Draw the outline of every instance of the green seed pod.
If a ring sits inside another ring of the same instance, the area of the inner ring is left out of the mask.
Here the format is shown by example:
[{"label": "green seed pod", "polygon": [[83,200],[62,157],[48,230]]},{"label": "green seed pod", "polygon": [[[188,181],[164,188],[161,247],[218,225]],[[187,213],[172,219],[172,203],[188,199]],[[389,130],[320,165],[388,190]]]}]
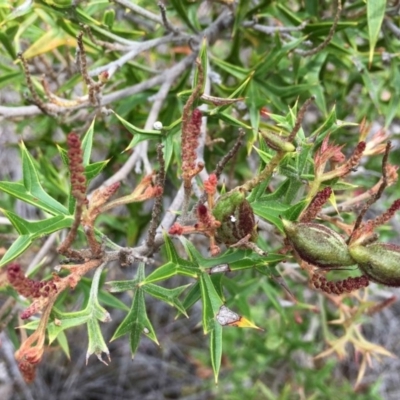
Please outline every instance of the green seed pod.
[{"label": "green seed pod", "polygon": [[380,243],[375,243],[365,246],[358,245],[349,247],[349,251],[354,260],[358,263],[360,270],[371,280],[388,286],[399,287],[400,285],[400,246],[394,244]]},{"label": "green seed pod", "polygon": [[348,247],[345,241],[338,233],[323,225],[312,223],[298,223],[285,220],[282,220],[284,230],[288,239],[295,250],[303,260],[321,268],[333,268],[353,265],[356,263],[351,256],[349,252]]},{"label": "green seed pod", "polygon": [[115,19],[115,10],[113,9],[109,9],[105,11],[103,15],[103,24],[107,26],[110,29],[112,29]]},{"label": "green seed pod", "polygon": [[216,230],[216,238],[217,242],[229,245],[235,244],[249,234],[251,235],[250,241],[255,241],[257,237],[255,218],[253,210],[249,202],[246,200],[244,191],[236,190],[222,195],[218,200],[213,210],[213,214],[216,219],[221,222],[221,226]]},{"label": "green seed pod", "polygon": [[289,152],[293,152],[296,150],[295,146],[291,143],[285,140],[285,138],[274,133],[269,131],[262,131],[260,130],[261,135],[263,136],[268,146],[277,151]]}]

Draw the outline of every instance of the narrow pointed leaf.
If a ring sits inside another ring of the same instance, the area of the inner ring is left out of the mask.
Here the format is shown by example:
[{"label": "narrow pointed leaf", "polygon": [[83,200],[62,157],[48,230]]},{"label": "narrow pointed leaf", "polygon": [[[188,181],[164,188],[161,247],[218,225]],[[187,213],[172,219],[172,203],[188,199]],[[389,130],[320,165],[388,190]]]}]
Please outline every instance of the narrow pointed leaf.
[{"label": "narrow pointed leaf", "polygon": [[369,63],[372,63],[375,47],[378,39],[385,13],[387,0],[368,0],[366,2],[367,10],[367,14],[368,30],[370,46],[369,57]]},{"label": "narrow pointed leaf", "polygon": [[211,331],[210,338],[210,350],[211,362],[214,374],[215,382],[217,385],[218,379],[221,363],[222,355],[222,326],[219,324],[215,324],[214,330]]},{"label": "narrow pointed leaf", "polygon": [[90,161],[91,153],[92,152],[93,138],[94,128],[95,118],[94,118],[89,128],[85,134],[82,140],[83,163],[85,167],[89,165]]},{"label": "narrow pointed leaf", "polygon": [[201,294],[203,305],[203,311],[202,315],[203,329],[205,334],[206,334],[214,329],[215,321],[215,317],[223,303],[216,290],[210,277],[207,273],[202,273],[200,276],[200,282]]}]

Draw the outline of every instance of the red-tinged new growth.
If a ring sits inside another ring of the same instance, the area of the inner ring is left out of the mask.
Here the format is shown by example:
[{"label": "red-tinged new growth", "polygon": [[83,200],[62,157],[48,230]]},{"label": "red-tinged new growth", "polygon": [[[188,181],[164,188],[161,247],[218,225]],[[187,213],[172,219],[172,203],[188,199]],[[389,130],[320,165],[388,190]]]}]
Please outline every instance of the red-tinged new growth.
[{"label": "red-tinged new growth", "polygon": [[79,204],[83,204],[87,202],[86,197],[86,189],[87,191],[86,182],[86,178],[84,174],[83,157],[81,147],[81,142],[79,137],[76,133],[72,132],[67,136],[69,166],[71,177],[71,191],[73,196]]},{"label": "red-tinged new growth", "polygon": [[322,190],[318,192],[312,200],[308,207],[305,209],[300,217],[300,222],[310,222],[315,219],[322,208],[332,194],[332,189],[329,187],[327,187]]},{"label": "red-tinged new growth", "polygon": [[58,292],[57,284],[54,279],[47,281],[37,281],[27,278],[23,272],[19,264],[13,263],[7,267],[7,277],[9,282],[18,293],[25,297],[28,297],[34,299],[35,307],[30,307],[21,314],[21,319],[27,319],[41,309],[43,305],[48,304],[48,299],[55,296]]},{"label": "red-tinged new growth", "polygon": [[36,372],[36,366],[41,362],[44,351],[45,337],[46,329],[51,310],[55,300],[55,297],[52,302],[48,304],[46,308],[43,311],[39,325],[35,332],[22,343],[20,347],[15,353],[15,358],[18,364],[19,369],[24,379],[27,383],[31,383],[34,380]]},{"label": "red-tinged new growth", "polygon": [[[345,159],[341,150],[344,146],[339,146],[329,143],[329,135],[324,140],[320,148],[315,155],[315,164],[314,169],[316,178],[321,182],[339,177],[340,178],[349,174],[353,169],[357,167],[360,161],[366,147],[366,143],[362,141],[358,143],[352,155],[347,161],[343,163]],[[331,161],[335,168],[325,172],[325,168],[328,161]],[[336,163],[342,163],[341,165],[336,167]]]},{"label": "red-tinged new growth", "polygon": [[201,233],[209,237],[210,241],[210,249],[211,255],[215,255],[219,254],[220,250],[216,244],[215,235],[216,230],[221,226],[221,223],[215,219],[215,218],[210,212],[208,208],[203,204],[199,204],[196,209],[197,223],[193,226],[183,226],[178,223],[174,223],[169,230],[169,235],[186,235],[194,233]]},{"label": "red-tinged new growth", "polygon": [[201,134],[201,128],[202,114],[199,109],[194,109],[189,119],[184,121],[182,125],[182,177],[184,181],[185,187],[191,187],[191,179],[199,173],[204,167],[202,163],[196,163],[197,155],[197,149],[199,145],[199,138]]},{"label": "red-tinged new growth", "polygon": [[[42,311],[42,313],[39,325],[35,332],[22,343],[20,349],[15,353],[15,357],[18,363],[19,368],[24,378],[28,382],[33,382],[35,375],[35,370],[37,365],[41,360],[44,352],[45,334],[51,310],[60,293],[69,288],[74,289],[83,276],[91,270],[96,269],[101,264],[102,260],[94,259],[82,264],[63,266],[63,269],[70,271],[69,275],[62,277],[54,276],[52,280],[41,285],[36,285],[36,282],[29,280],[22,274],[19,266],[15,264],[11,264],[8,268],[8,273],[10,282],[18,291],[18,288],[27,295],[33,298],[33,303],[22,313],[21,318],[27,318],[38,312]],[[30,289],[32,294],[28,295]],[[49,286],[49,290],[45,289]]]},{"label": "red-tinged new growth", "polygon": [[209,175],[209,177],[204,182],[204,189],[206,193],[211,195],[215,195],[217,188],[218,180],[216,174],[213,173]]},{"label": "red-tinged new growth", "polygon": [[215,173],[211,173],[208,178],[204,182],[204,190],[207,195],[207,201],[210,208],[213,209],[214,205],[214,197],[217,191],[217,187],[218,181],[217,175]]},{"label": "red-tinged new growth", "polygon": [[355,229],[351,235],[350,242],[351,245],[360,244],[366,243],[369,239],[374,237],[374,230],[375,228],[384,224],[388,222],[395,214],[400,208],[400,199],[397,199],[386,212],[372,220],[369,220],[362,224],[356,229]]}]

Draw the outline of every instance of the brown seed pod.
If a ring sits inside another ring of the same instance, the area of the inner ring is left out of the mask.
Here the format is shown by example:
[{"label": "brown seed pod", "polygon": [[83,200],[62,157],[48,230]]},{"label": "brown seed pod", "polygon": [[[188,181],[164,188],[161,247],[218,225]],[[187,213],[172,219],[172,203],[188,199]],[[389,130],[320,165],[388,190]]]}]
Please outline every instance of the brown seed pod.
[{"label": "brown seed pod", "polygon": [[358,263],[360,270],[371,280],[388,286],[399,287],[400,285],[400,246],[398,245],[387,243],[374,243],[366,246],[358,245],[349,247],[349,251],[354,260]]},{"label": "brown seed pod", "polygon": [[298,223],[285,220],[282,220],[285,233],[289,241],[295,250],[303,260],[321,268],[335,268],[345,266],[350,266],[356,264],[349,252],[348,247],[345,241],[338,233],[323,225],[312,223]]},{"label": "brown seed pod", "polygon": [[246,200],[244,191],[239,190],[226,193],[219,198],[213,210],[213,214],[216,219],[221,222],[221,226],[216,230],[216,239],[219,243],[223,243],[227,245],[235,244],[249,234],[251,235],[251,241],[255,241],[257,237],[256,224],[253,210],[249,202]]}]

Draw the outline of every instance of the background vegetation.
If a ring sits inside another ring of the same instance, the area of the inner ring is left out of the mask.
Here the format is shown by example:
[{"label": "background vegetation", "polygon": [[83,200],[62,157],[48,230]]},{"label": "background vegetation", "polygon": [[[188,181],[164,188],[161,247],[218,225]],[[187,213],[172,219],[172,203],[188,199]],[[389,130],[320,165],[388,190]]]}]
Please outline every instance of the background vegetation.
[{"label": "background vegetation", "polygon": [[[398,361],[388,355],[399,353],[396,290],[373,284],[367,290],[342,297],[328,296],[308,287],[307,276],[293,257],[278,254],[284,239],[279,215],[295,220],[307,203],[307,196],[312,185],[315,154],[325,137],[343,148],[344,156],[349,159],[363,131],[370,152],[347,178],[330,182],[335,194],[320,216],[334,217],[338,208],[347,224],[355,221],[357,207],[346,207],[349,201],[374,186],[380,178],[382,156],[373,151],[381,139],[393,141],[389,162],[398,166],[399,108],[400,91],[398,1],[247,1],[149,1],[58,1],[44,0],[10,2],[0,0],[0,177],[2,267],[16,259],[28,276],[37,280],[49,280],[55,267],[66,262],[56,251],[73,221],[74,203],[68,171],[67,134],[75,131],[83,140],[85,172],[91,195],[96,188],[121,182],[118,196],[131,194],[145,176],[165,164],[166,173],[159,221],[152,214],[154,201],[132,202],[98,215],[96,238],[104,234],[103,245],[113,254],[103,271],[89,272],[74,289],[60,294],[49,321],[45,354],[37,368],[34,382],[26,385],[12,353],[39,324],[38,313],[28,322],[19,318],[30,303],[9,286],[1,288],[1,398],[24,399],[127,399],[240,399],[399,399]],[[201,87],[193,101],[204,113],[196,159],[206,166],[193,180],[191,210],[203,193],[203,182],[238,141],[240,128],[245,134],[242,146],[225,167],[219,179],[219,193],[245,184],[262,170],[275,154],[258,135],[259,129],[290,133],[305,101],[314,96],[297,135],[295,156],[282,158],[275,172],[253,190],[249,198],[257,216],[259,233],[257,244],[268,256],[241,249],[224,249],[214,260],[209,255],[210,240],[199,234],[185,238],[166,234],[183,208],[181,119],[189,96]],[[222,327],[213,320],[222,301],[231,309],[264,330]],[[399,191],[395,182],[367,215],[369,219],[385,210]],[[379,230],[381,241],[396,242],[400,224],[398,216]],[[232,272],[208,275],[207,268],[228,261]],[[107,366],[86,355],[108,353],[113,361]],[[353,270],[329,272],[336,279],[359,273]],[[81,231],[73,247],[78,250],[88,246]],[[155,243],[147,242],[154,221],[158,222]],[[157,156],[157,144],[163,143],[164,158]],[[205,76],[202,84],[196,60],[200,62]],[[64,320],[63,329],[57,329],[56,319]],[[113,320],[105,324],[106,308]],[[368,128],[358,126],[365,117]],[[365,342],[354,340],[359,333]],[[373,356],[382,356],[380,365]],[[129,257],[123,263],[119,254]]]}]

